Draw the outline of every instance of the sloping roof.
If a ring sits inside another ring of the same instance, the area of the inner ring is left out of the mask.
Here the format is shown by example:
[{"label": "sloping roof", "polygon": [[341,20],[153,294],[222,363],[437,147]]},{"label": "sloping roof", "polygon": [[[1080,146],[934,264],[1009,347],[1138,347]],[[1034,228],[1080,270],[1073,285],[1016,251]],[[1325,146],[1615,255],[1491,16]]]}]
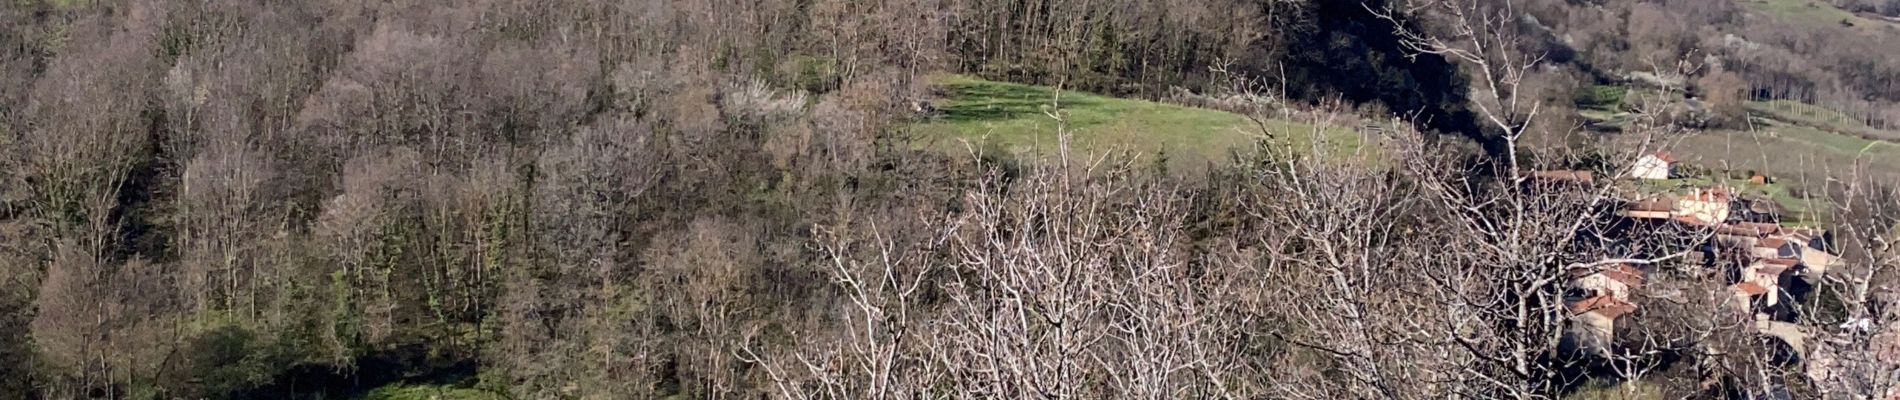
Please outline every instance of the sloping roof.
[{"label": "sloping roof", "polygon": [[1760,264],[1757,270],[1757,274],[1765,274],[1771,276],[1777,276],[1782,272],[1787,270],[1795,265],[1795,263],[1789,263],[1782,259],[1769,259]]},{"label": "sloping roof", "polygon": [[1719,228],[1718,232],[1733,234],[1742,235],[1762,236],[1779,233],[1783,230],[1779,224],[1750,222],[1734,222],[1736,223],[1725,224]]},{"label": "sloping roof", "polygon": [[1593,313],[1613,319],[1632,313],[1637,309],[1636,305],[1616,299],[1608,295],[1601,295],[1574,303],[1570,307],[1571,311],[1576,314]]},{"label": "sloping roof", "polygon": [[1672,163],[1677,161],[1673,156],[1672,152],[1664,151],[1660,151],[1653,154],[1654,157],[1662,161]]},{"label": "sloping roof", "polygon": [[1754,236],[1719,234],[1714,236],[1715,243],[1726,248],[1753,247],[1754,243],[1760,239]]},{"label": "sloping roof", "polygon": [[1663,212],[1674,211],[1678,198],[1674,196],[1665,195],[1640,200],[1629,203],[1627,209],[1631,211],[1661,211]]},{"label": "sloping roof", "polygon": [[1627,264],[1619,264],[1617,267],[1599,272],[1609,278],[1633,287],[1640,286],[1644,283],[1645,277],[1644,272]]},{"label": "sloping roof", "polygon": [[1799,229],[1790,229],[1787,238],[1788,240],[1797,242],[1809,249],[1813,249],[1823,251],[1830,251],[1826,238],[1826,231],[1824,230],[1809,228],[1801,228]]},{"label": "sloping roof", "polygon": [[1609,279],[1634,287],[1643,285],[1647,273],[1629,264],[1618,264],[1613,267],[1600,269],[1580,268],[1570,271],[1570,275],[1574,278],[1582,278],[1594,275],[1602,275]]},{"label": "sloping roof", "polygon": [[1810,269],[1819,272],[1825,272],[1827,269],[1835,267],[1841,263],[1841,258],[1823,251],[1809,249],[1804,251],[1798,259],[1801,264],[1805,265]]},{"label": "sloping roof", "polygon": [[1781,340],[1798,353],[1805,356],[1807,349],[1806,343],[1808,335],[1798,324],[1776,321],[1756,321],[1757,330],[1765,335]]},{"label": "sloping roof", "polygon": [[1768,293],[1767,288],[1752,282],[1742,282],[1731,286],[1737,291],[1750,296],[1756,296]]}]

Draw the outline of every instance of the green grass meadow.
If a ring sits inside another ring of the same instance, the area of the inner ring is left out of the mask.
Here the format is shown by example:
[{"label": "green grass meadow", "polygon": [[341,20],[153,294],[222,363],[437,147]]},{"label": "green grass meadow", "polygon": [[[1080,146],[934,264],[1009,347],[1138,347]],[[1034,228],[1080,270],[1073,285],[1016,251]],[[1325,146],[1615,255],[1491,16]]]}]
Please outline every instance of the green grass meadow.
[{"label": "green grass meadow", "polygon": [[1131,151],[1143,157],[1164,157],[1177,167],[1226,162],[1231,150],[1255,145],[1269,133],[1286,145],[1307,147],[1315,145],[1313,137],[1325,138],[1318,145],[1333,154],[1354,154],[1364,141],[1349,129],[1317,130],[1310,124],[1274,119],[1264,121],[1265,129],[1240,114],[1141,100],[1118,98],[1073,91],[1061,91],[1058,102],[1057,91],[1050,87],[990,81],[966,76],[949,75],[932,78],[941,95],[936,113],[911,126],[934,146],[960,151],[966,144],[1018,154],[1051,155],[1059,144],[1059,124],[1052,111],[1058,111],[1066,120],[1073,152]]},{"label": "green grass meadow", "polygon": [[1872,31],[1894,28],[1894,23],[1866,18],[1835,6],[1824,0],[1744,0],[1739,3],[1749,8],[1767,14],[1787,18],[1792,21],[1814,24],[1840,24],[1844,22],[1850,23],[1854,26]]},{"label": "green grass meadow", "polygon": [[1870,134],[1887,135],[1891,132],[1869,132],[1870,128],[1853,126],[1852,120],[1839,117],[1836,112],[1812,105],[1791,102],[1757,103],[1748,105],[1753,121],[1750,128],[1712,130],[1684,137],[1676,146],[1678,156],[1691,163],[1715,170],[1736,171],[1755,171],[1779,179],[1774,184],[1762,185],[1735,180],[1701,182],[1705,184],[1723,183],[1736,187],[1744,192],[1773,199],[1788,209],[1795,219],[1818,223],[1826,214],[1827,200],[1819,198],[1827,180],[1862,175],[1884,180],[1900,179],[1900,143],[1865,138]]}]

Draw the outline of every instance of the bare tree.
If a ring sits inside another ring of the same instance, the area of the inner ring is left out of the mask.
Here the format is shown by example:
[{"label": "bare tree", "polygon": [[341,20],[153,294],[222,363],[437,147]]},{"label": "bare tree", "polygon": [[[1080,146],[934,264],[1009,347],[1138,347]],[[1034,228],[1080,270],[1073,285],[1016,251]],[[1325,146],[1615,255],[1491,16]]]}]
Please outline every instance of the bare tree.
[{"label": "bare tree", "polygon": [[963,211],[943,216],[923,214],[908,241],[893,241],[876,224],[854,224],[856,234],[832,228],[820,232],[829,272],[848,301],[837,314],[847,324],[793,356],[761,354],[748,347],[739,350],[743,359],[761,365],[785,397],[931,398],[940,389],[963,397],[1156,398],[1203,397],[1241,398],[1256,393],[1240,372],[1249,367],[1241,356],[1251,322],[1240,307],[1249,290],[1234,257],[1199,256],[1190,251],[1183,221],[1187,212],[1182,193],[1168,183],[1140,178],[1129,161],[1105,155],[1072,162],[1065,158],[1037,168],[1015,184],[1001,184],[999,172],[990,168],[962,198]]},{"label": "bare tree", "polygon": [[[1896,189],[1880,180],[1851,171],[1836,196],[1835,221],[1843,222],[1830,243],[1833,251],[1841,252],[1848,261],[1818,277],[1826,289],[1812,294],[1811,305],[1803,317],[1813,329],[1808,339],[1806,374],[1820,393],[1831,398],[1876,399],[1900,395],[1900,331],[1900,272],[1900,254],[1894,245],[1896,224],[1900,222],[1900,209],[1895,208]],[[1821,306],[1828,304],[1839,306],[1836,314]]]}]

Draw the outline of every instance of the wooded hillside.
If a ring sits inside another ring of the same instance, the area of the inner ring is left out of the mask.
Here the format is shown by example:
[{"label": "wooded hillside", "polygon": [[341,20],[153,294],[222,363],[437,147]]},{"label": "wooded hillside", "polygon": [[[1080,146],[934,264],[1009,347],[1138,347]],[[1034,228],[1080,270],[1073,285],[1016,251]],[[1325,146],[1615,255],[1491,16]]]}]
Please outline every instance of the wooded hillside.
[{"label": "wooded hillside", "polygon": [[[1855,132],[1859,141],[1891,141],[1900,94],[1900,28],[1814,24],[1739,0],[683,0],[456,1],[28,0],[0,4],[0,296],[0,398],[663,398],[1637,398],[1900,395],[1900,362],[1850,356],[1900,354],[1899,250],[1890,245],[1900,210],[1890,170],[1761,171],[1818,178],[1801,187],[1831,234],[1817,250],[1843,259],[1773,317],[1806,333],[1802,355],[1836,354],[1825,363],[1792,361],[1753,327],[1767,307],[1736,303],[1724,253],[1706,244],[1730,220],[1695,226],[1636,222],[1619,212],[1651,195],[1624,180],[1639,159],[1706,131],[1748,134],[1761,102],[1782,101],[1830,110],[1826,134]],[[1601,353],[1578,349],[1575,277],[1620,265],[1643,268],[1650,280]],[[1136,127],[1115,134],[1200,138],[1191,170],[1133,139],[1123,147],[1096,126]],[[956,140],[991,134],[1054,139],[1053,151],[1031,154]],[[1677,189],[1714,181],[1729,168],[1716,155],[1681,166]],[[1867,22],[1894,14],[1891,1],[1820,4]],[[946,117],[1036,118],[1007,132]],[[1011,93],[966,93],[932,78],[949,74]],[[1617,129],[1598,129],[1591,113],[1616,114]],[[1007,105],[955,96],[1019,96]]]}]

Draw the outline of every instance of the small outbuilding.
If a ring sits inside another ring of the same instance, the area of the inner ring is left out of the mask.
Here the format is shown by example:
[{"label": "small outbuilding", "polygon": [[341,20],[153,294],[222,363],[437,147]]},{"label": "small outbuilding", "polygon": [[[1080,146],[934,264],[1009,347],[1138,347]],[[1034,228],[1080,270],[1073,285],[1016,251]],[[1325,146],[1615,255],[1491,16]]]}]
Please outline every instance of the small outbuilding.
[{"label": "small outbuilding", "polygon": [[1665,180],[1672,178],[1673,167],[1676,161],[1669,152],[1658,152],[1651,154],[1647,154],[1638,158],[1631,168],[1630,175],[1636,179]]}]

